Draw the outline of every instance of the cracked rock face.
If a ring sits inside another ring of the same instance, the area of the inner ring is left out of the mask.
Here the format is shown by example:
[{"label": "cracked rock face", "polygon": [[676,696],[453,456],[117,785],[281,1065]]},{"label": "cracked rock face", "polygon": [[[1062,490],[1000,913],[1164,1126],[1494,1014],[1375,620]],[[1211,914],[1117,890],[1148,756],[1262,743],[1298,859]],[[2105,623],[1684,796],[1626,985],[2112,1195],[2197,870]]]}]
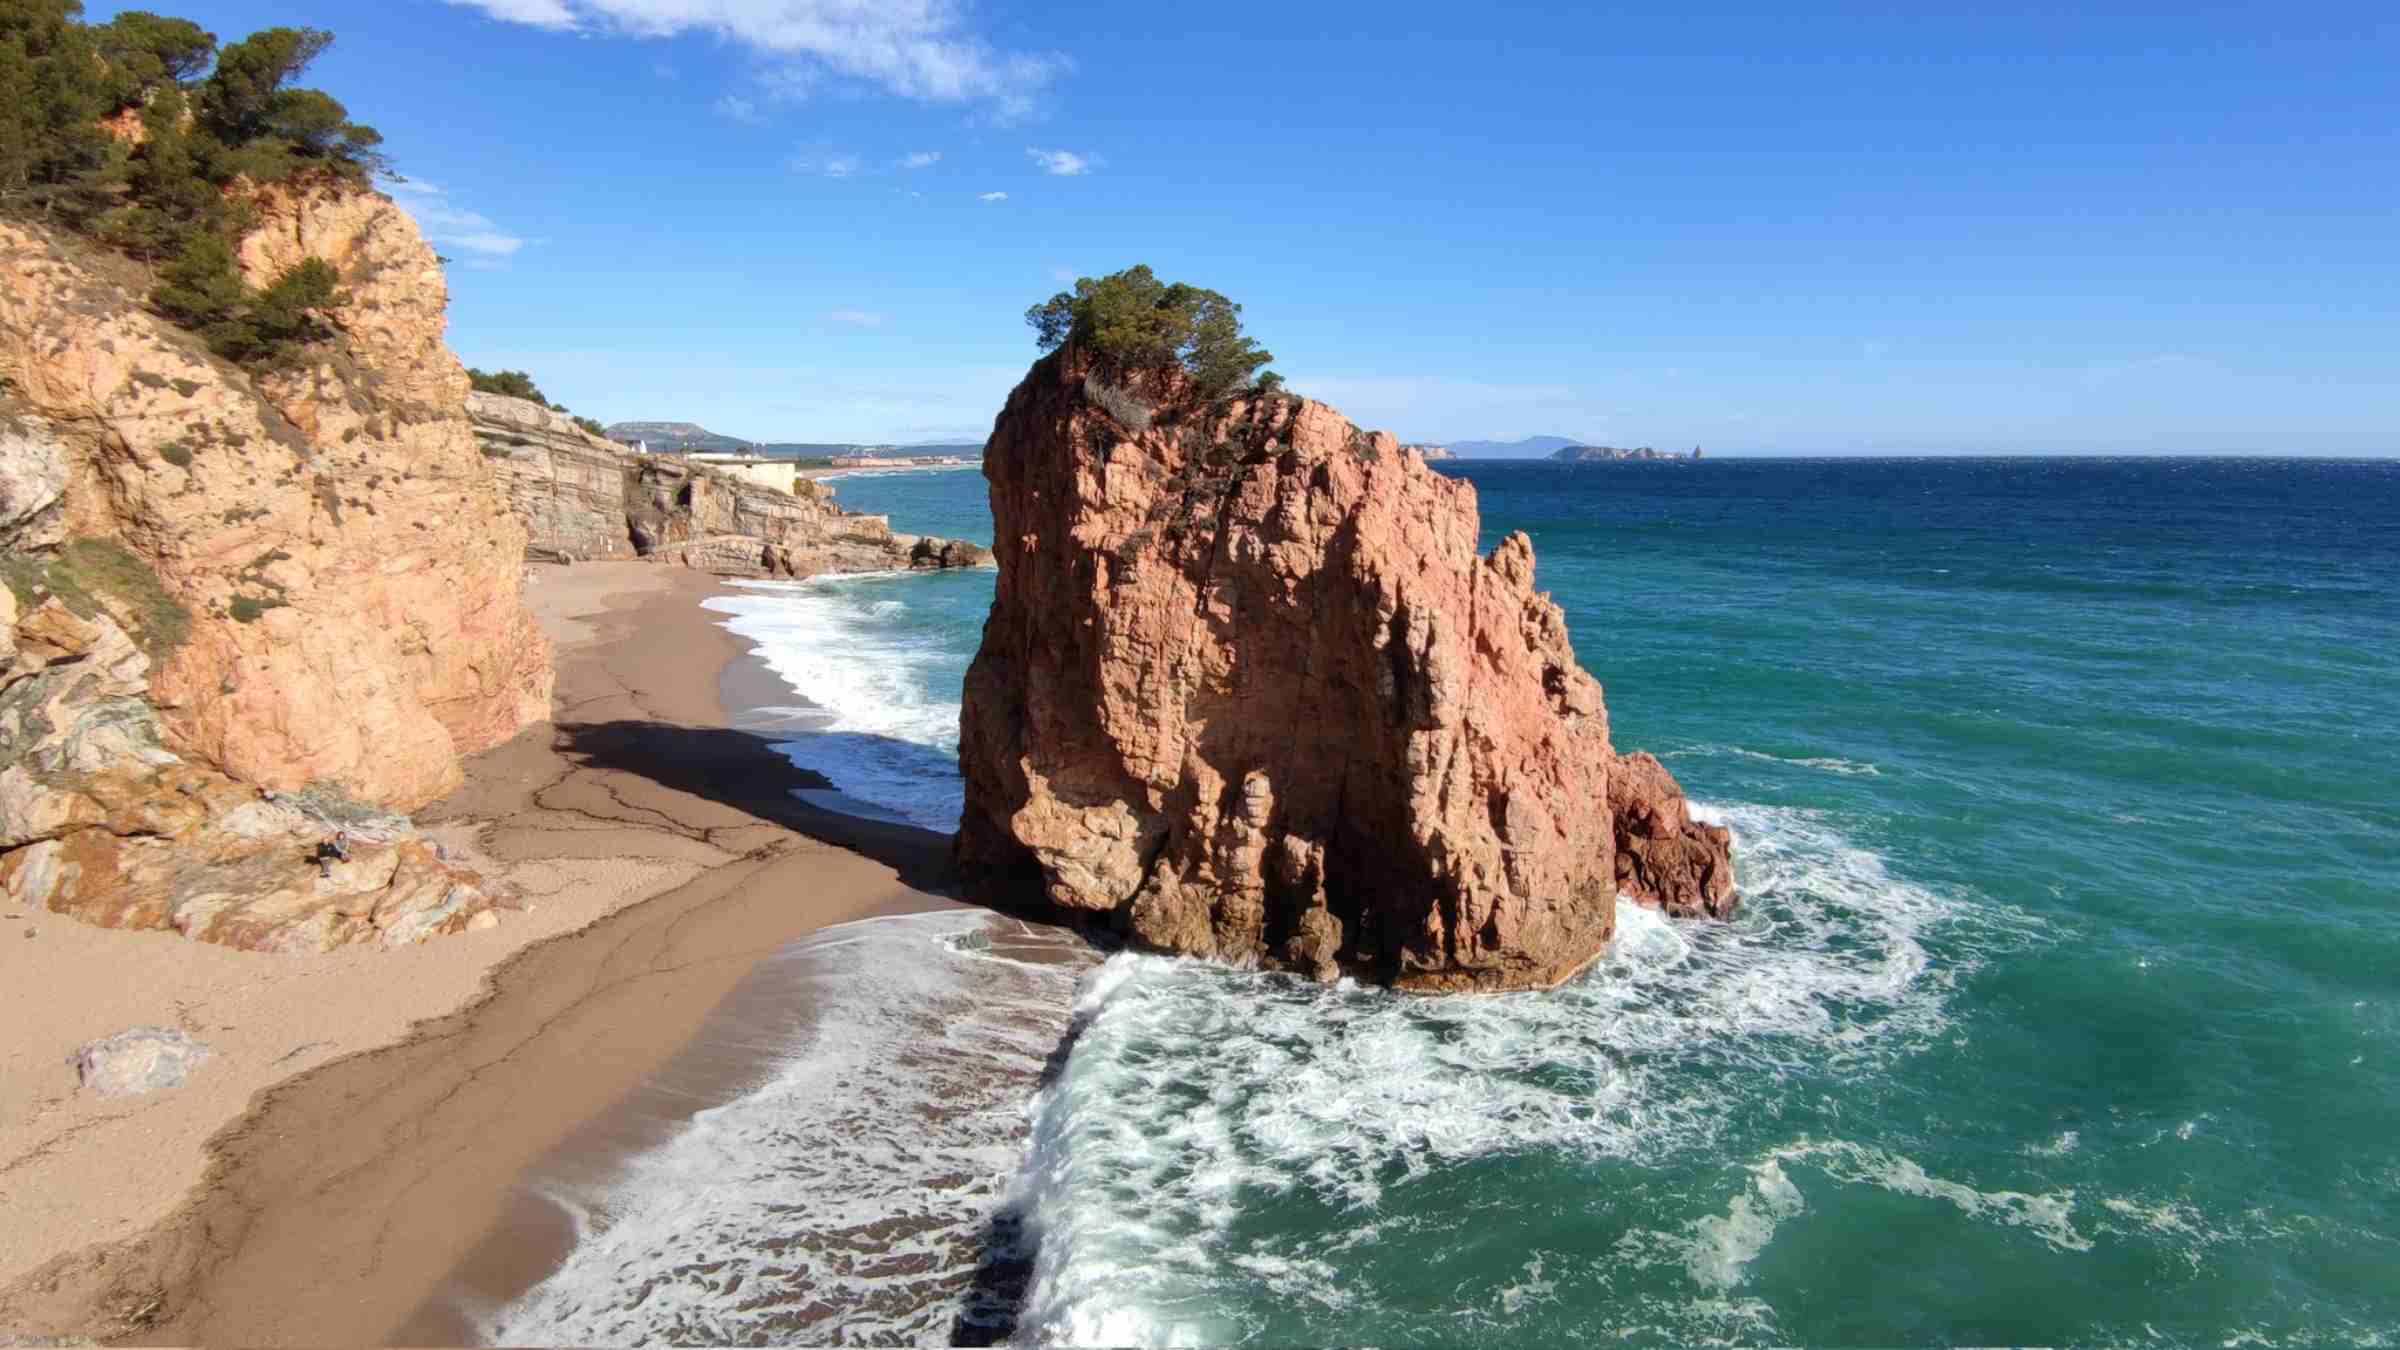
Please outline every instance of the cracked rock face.
[{"label": "cracked rock face", "polygon": [[[240,252],[246,275],[259,284],[306,255],[328,260],[350,300],[333,313],[341,331],[291,368],[255,377],[207,354],[195,338],[156,317],[74,241],[0,222],[0,415],[56,445],[59,501],[27,516],[32,533],[0,537],[0,548],[36,551],[75,537],[120,541],[137,554],[193,620],[189,638],[153,664],[150,692],[173,741],[240,779],[276,789],[333,781],[357,797],[412,810],[460,783],[459,760],[548,715],[549,648],[521,603],[523,531],[502,501],[464,415],[465,371],[442,343],[446,289],[436,260],[404,212],[376,193],[313,189],[265,194]],[[8,516],[23,515],[51,480],[35,467],[0,476]]]},{"label": "cracked rock face", "polygon": [[[460,760],[549,715],[550,652],[521,601],[524,532],[501,498],[465,416],[465,371],[442,343],[446,290],[438,263],[405,213],[377,193],[313,186],[261,191],[239,261],[254,285],[307,256],[329,262],[347,299],[330,317],[336,333],[272,372],[237,369],[149,312],[124,264],[73,238],[6,221],[0,228],[0,710],[0,883],[11,900],[109,926],[170,929],[191,938],[260,950],[315,950],[361,941],[392,946],[497,921],[479,877],[449,865],[401,816],[460,783]],[[342,827],[351,830],[347,856],[319,861],[315,850]]]},{"label": "cracked rock face", "polygon": [[1197,406],[1171,376],[1107,385],[1071,347],[1039,363],[1011,395],[986,452],[1000,574],[983,644],[967,677],[960,750],[968,802],[955,852],[970,889],[998,904],[1041,897],[1056,908],[1106,916],[1136,941],[1162,950],[1441,992],[1550,986],[1583,968],[1612,937],[1618,894],[1680,914],[1726,916],[1734,903],[1727,832],[1692,820],[1678,785],[1652,757],[1614,752],[1599,686],[1576,662],[1559,608],[1533,588],[1533,547],[1521,533],[1480,557],[1474,489],[1322,404],[1285,397]]},{"label": "cracked rock face", "polygon": [[848,512],[835,505],[832,486],[802,479],[790,493],[670,455],[640,455],[584,430],[568,417],[526,400],[473,391],[467,403],[482,448],[515,515],[526,525],[528,557],[538,559],[646,558],[733,576],[803,578],[821,574],[986,564],[989,556],[970,544],[932,541],[942,547],[928,553],[917,539],[894,534],[885,517]]}]

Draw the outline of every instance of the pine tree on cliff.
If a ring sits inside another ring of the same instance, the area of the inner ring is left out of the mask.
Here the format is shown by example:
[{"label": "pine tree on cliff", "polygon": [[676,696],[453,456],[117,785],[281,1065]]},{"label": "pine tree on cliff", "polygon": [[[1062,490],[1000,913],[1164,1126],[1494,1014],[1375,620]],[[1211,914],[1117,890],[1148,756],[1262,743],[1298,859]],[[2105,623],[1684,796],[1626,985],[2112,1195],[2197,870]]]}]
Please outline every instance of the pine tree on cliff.
[{"label": "pine tree on cliff", "polygon": [[1106,369],[1123,372],[1181,366],[1197,392],[1206,397],[1220,397],[1249,382],[1267,390],[1281,386],[1280,377],[1262,370],[1274,357],[1241,331],[1241,307],[1217,291],[1179,283],[1161,283],[1148,265],[1139,265],[1105,277],[1079,279],[1072,291],[1063,291],[1026,311],[1040,348],[1048,352],[1070,343],[1092,355]]},{"label": "pine tree on cliff", "polygon": [[333,40],[321,29],[277,27],[220,48],[215,35],[188,20],[129,9],[103,24],[83,23],[81,0],[0,0],[0,208],[84,233],[143,261],[166,264],[152,300],[161,313],[203,335],[218,354],[239,361],[271,361],[324,332],[318,316],[339,301],[330,267],[310,259],[255,289],[240,276],[235,246],[249,223],[235,185],[330,179],[362,185],[384,166],[377,131],[351,121],[338,99],[292,83]]}]

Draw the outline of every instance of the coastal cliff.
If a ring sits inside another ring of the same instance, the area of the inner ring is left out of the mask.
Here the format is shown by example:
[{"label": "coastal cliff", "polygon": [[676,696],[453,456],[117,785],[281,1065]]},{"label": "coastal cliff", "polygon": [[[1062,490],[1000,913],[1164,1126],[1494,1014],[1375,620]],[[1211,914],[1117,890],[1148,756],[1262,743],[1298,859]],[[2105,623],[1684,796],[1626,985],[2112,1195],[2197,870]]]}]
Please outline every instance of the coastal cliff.
[{"label": "coastal cliff", "polygon": [[1618,894],[1681,915],[1728,916],[1734,903],[1728,833],[1692,819],[1679,786],[1653,757],[1613,750],[1599,685],[1576,663],[1559,607],[1533,589],[1533,548],[1521,533],[1479,558],[1474,486],[1434,472],[1387,433],[1364,433],[1327,405],[1276,393],[1204,401],[1173,368],[1104,374],[1072,344],[1036,364],[999,415],[986,457],[1000,569],[992,614],[966,682],[960,752],[967,802],[955,854],[970,891],[1001,905],[1039,894],[1060,910],[1103,916],[1151,948],[1438,992],[1548,986],[1582,969],[1612,936]]},{"label": "coastal cliff", "polygon": [[790,493],[683,456],[639,454],[585,430],[569,417],[528,400],[478,392],[466,397],[476,434],[510,507],[527,529],[527,557],[541,559],[641,557],[734,576],[799,578],[829,573],[983,565],[990,559],[970,544],[894,533],[885,517],[848,512],[835,505],[832,487],[801,478]]},{"label": "coastal cliff", "polygon": [[[460,783],[460,760],[549,715],[550,652],[520,602],[524,530],[503,500],[466,418],[466,374],[442,341],[447,292],[438,262],[407,215],[383,196],[351,185],[256,188],[238,266],[253,286],[313,257],[329,265],[343,295],[327,337],[262,367],[233,365],[141,303],[138,271],[73,237],[0,220],[0,538],[9,584],[0,630],[0,735],[10,753],[0,776],[0,879],[12,900],[114,926],[172,928],[194,938],[275,949],[414,939],[468,925],[490,907],[475,877],[445,863],[402,817]],[[337,828],[351,831],[350,857],[317,865],[311,851]]]}]

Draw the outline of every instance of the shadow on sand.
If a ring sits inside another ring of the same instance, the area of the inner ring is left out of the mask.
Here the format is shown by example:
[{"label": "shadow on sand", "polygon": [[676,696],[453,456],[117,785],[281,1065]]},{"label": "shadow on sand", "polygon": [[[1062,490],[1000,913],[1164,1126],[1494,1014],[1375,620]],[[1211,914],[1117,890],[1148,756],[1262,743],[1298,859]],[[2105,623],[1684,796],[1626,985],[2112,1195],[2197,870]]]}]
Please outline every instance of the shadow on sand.
[{"label": "shadow on sand", "polygon": [[950,836],[914,826],[847,815],[821,808],[792,795],[794,789],[834,787],[822,776],[798,768],[773,748],[776,742],[764,734],[729,728],[704,728],[641,719],[558,725],[560,749],[572,760],[591,767],[625,772],[705,800],[731,806],[816,840],[855,852],[893,868],[908,887],[954,899],[961,899],[950,862]]}]

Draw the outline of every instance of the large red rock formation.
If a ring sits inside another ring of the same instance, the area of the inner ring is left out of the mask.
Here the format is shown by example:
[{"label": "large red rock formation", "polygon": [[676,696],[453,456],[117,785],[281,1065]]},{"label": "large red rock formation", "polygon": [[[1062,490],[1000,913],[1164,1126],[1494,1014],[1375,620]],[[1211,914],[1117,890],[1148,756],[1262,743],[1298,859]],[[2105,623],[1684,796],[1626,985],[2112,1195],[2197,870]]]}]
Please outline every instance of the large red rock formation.
[{"label": "large red rock formation", "polygon": [[1479,558],[1475,490],[1322,404],[1281,395],[1201,405],[1171,373],[1106,383],[1072,347],[1038,363],[1007,401],[986,453],[1000,575],[982,647],[967,677],[960,753],[968,794],[956,855],[969,888],[997,904],[1030,900],[1111,918],[1134,940],[1158,949],[1437,991],[1540,987],[1574,975],[1610,940],[1619,892],[1678,914],[1726,916],[1734,905],[1728,834],[1690,819],[1681,790],[1653,757],[1614,753],[1599,685],[1576,663],[1559,607],[1533,589],[1533,547],[1521,533]]}]

